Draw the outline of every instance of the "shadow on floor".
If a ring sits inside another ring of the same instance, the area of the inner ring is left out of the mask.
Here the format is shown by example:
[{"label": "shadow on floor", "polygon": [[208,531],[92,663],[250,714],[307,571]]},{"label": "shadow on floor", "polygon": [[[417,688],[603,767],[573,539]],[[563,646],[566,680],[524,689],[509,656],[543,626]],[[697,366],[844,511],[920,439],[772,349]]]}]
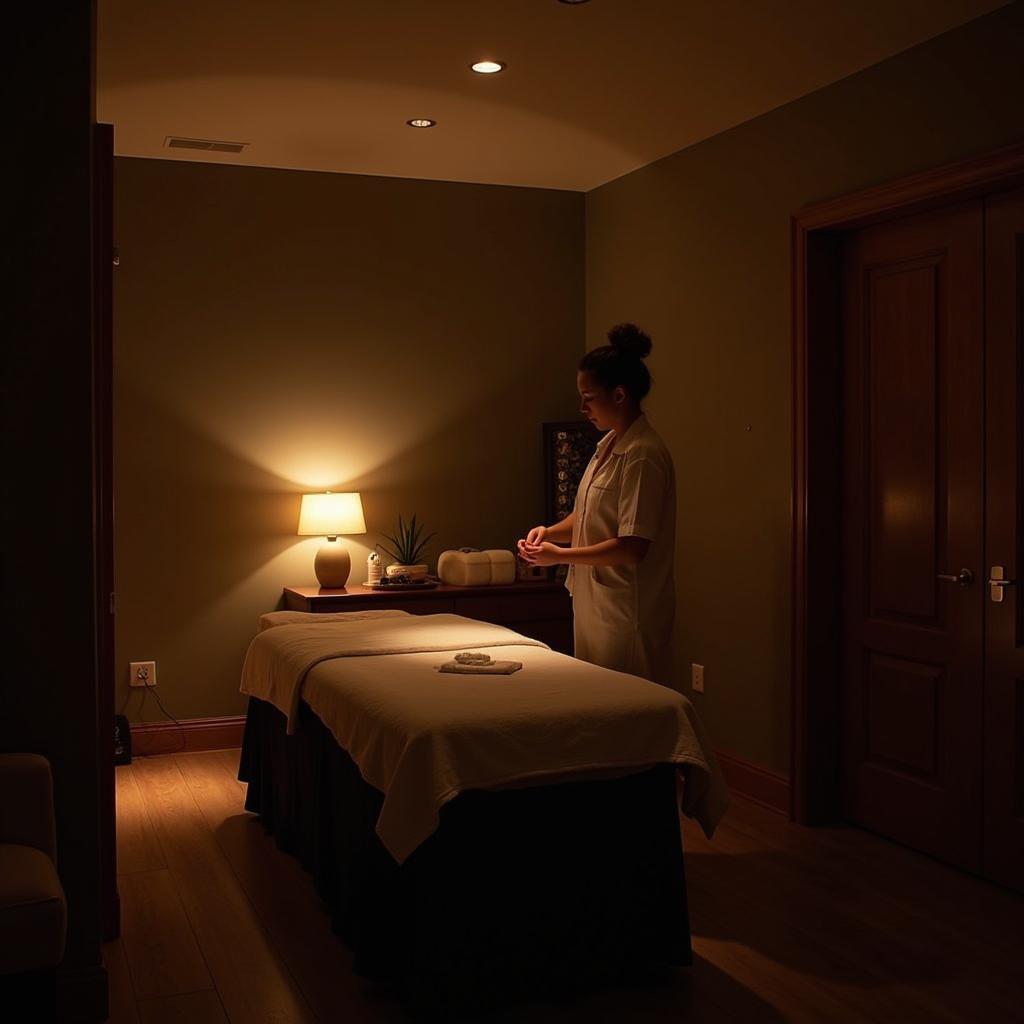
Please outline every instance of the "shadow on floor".
[{"label": "shadow on floor", "polygon": [[783,850],[744,853],[688,852],[686,859],[692,931],[696,941],[702,938],[738,943],[775,962],[828,981],[869,988],[897,985],[919,986],[940,981],[964,970],[963,930],[950,913],[948,926],[933,905],[940,894],[909,889],[894,893],[891,879],[885,886],[875,875],[853,871]]},{"label": "shadow on floor", "polygon": [[619,987],[577,995],[570,1000],[525,1003],[472,1018],[473,1024],[516,1024],[525,1020],[535,1024],[638,1024],[679,1024],[721,1024],[734,1021],[746,1024],[770,1024],[787,1020],[778,1010],[706,959],[696,956],[691,967],[670,970],[661,980],[630,987]]}]

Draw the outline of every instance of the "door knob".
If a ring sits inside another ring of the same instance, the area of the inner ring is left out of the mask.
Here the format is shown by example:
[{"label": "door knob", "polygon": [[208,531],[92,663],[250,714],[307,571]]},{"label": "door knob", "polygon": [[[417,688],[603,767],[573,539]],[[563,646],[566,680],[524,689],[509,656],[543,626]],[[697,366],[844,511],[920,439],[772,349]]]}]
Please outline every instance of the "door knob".
[{"label": "door knob", "polygon": [[998,603],[1004,601],[1004,596],[1005,588],[1010,586],[1015,585],[1016,581],[1005,578],[1005,570],[1003,566],[999,565],[995,565],[991,567],[990,577],[988,584],[990,587],[990,599],[994,602]]},{"label": "door knob", "polygon": [[946,574],[938,574],[937,579],[957,584],[963,587],[971,585],[974,581],[974,575],[970,569],[964,568],[956,575]]}]

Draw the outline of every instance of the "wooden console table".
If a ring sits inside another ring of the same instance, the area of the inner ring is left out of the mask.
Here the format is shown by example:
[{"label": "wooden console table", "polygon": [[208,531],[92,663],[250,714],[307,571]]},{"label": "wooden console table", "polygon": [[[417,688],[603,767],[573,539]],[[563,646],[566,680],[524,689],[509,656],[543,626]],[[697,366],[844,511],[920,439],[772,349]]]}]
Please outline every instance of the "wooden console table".
[{"label": "wooden console table", "polygon": [[430,590],[392,592],[353,585],[339,589],[304,586],[284,588],[284,604],[287,609],[308,612],[332,612],[380,609],[398,609],[417,614],[452,613],[505,626],[525,635],[543,642],[560,652],[571,654],[573,649],[571,599],[562,582],[522,581],[507,585],[465,587],[442,584]]}]

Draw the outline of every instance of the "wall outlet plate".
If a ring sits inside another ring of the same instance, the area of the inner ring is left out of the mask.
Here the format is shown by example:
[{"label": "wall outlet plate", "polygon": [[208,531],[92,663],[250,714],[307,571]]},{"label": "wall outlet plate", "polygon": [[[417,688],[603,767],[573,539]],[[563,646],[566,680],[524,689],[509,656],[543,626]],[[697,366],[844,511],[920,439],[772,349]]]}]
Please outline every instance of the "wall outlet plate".
[{"label": "wall outlet plate", "polygon": [[704,666],[696,663],[691,663],[691,685],[694,692],[700,693],[704,693]]},{"label": "wall outlet plate", "polygon": [[130,668],[129,685],[132,687],[155,687],[157,684],[156,669],[156,661],[130,662]]}]

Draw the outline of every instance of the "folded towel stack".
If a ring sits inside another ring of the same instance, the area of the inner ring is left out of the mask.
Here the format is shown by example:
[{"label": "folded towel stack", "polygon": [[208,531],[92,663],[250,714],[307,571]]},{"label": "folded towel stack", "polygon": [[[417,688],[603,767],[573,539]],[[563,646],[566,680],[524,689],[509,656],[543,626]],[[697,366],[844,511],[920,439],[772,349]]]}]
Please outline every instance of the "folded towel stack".
[{"label": "folded towel stack", "polygon": [[513,661],[496,661],[486,654],[481,652],[461,652],[456,654],[453,660],[438,666],[439,671],[444,672],[466,674],[511,674],[521,669],[523,664]]}]

